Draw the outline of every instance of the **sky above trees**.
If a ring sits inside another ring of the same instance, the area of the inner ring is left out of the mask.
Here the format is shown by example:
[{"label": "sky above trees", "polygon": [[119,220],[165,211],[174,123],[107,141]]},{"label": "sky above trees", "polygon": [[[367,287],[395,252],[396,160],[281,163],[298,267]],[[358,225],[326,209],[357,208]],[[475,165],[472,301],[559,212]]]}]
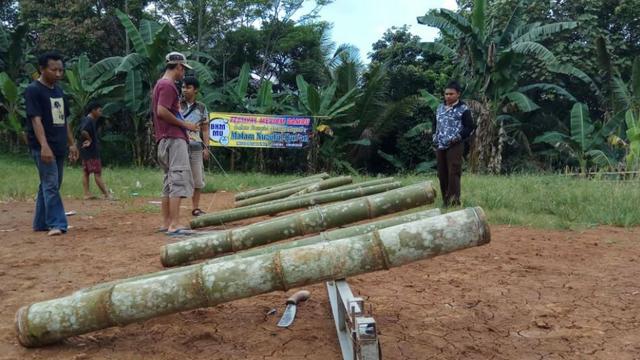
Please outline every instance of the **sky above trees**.
[{"label": "sky above trees", "polygon": [[[360,51],[361,57],[364,61],[369,62],[367,55],[372,51],[372,44],[381,38],[385,31],[393,26],[400,27],[405,24],[410,25],[411,34],[418,35],[424,41],[431,41],[438,36],[439,31],[434,28],[418,25],[416,21],[417,14],[425,14],[429,9],[440,8],[457,9],[456,0],[336,0],[319,11],[320,19],[333,23],[333,29],[331,33],[331,39],[337,44],[349,43],[356,46]],[[313,6],[310,1],[306,6],[311,9]]]}]

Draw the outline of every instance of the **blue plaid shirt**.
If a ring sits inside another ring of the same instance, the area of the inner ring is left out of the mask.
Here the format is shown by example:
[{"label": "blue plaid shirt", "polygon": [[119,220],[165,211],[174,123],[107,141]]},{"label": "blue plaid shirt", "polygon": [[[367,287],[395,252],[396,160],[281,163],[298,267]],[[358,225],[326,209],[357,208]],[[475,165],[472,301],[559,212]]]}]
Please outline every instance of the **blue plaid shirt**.
[{"label": "blue plaid shirt", "polygon": [[[438,106],[436,113],[436,125],[432,140],[438,150],[444,150],[450,147],[454,143],[458,142],[467,138],[473,130],[473,125],[468,106],[459,100],[457,103],[450,107],[443,103]],[[464,113],[469,112],[468,115]]]}]

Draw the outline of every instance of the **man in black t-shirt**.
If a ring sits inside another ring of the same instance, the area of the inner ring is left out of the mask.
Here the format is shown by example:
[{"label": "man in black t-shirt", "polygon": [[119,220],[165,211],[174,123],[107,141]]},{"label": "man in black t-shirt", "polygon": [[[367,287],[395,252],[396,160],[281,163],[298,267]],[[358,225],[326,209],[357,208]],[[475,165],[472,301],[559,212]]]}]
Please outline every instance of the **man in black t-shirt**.
[{"label": "man in black t-shirt", "polygon": [[102,106],[97,102],[93,101],[88,104],[87,109],[87,114],[82,120],[79,130],[79,141],[80,155],[82,162],[84,174],[83,179],[83,187],[85,200],[93,199],[89,187],[89,177],[93,172],[96,184],[101,191],[105,199],[112,199],[104,182],[101,177],[101,172],[102,168],[100,154],[100,142],[97,135],[96,124],[98,120],[102,115]]},{"label": "man in black t-shirt", "polygon": [[63,77],[64,69],[62,58],[59,54],[47,53],[39,57],[38,61],[40,76],[25,89],[24,95],[27,119],[26,123],[29,147],[36,164],[40,180],[33,223],[33,231],[47,231],[50,236],[60,235],[66,232],[68,225],[60,192],[60,187],[62,182],[64,160],[68,148],[70,161],[75,161],[78,157],[78,150],[74,143],[72,134],[67,124],[67,117],[69,113],[69,109],[61,87],[56,84]]}]

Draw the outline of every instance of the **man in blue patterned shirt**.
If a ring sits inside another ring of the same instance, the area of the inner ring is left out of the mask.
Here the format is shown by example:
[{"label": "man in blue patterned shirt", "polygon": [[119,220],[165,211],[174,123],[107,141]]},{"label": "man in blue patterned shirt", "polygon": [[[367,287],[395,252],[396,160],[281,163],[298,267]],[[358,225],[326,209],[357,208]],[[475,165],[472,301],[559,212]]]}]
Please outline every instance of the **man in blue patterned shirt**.
[{"label": "man in blue patterned shirt", "polygon": [[444,207],[460,205],[460,180],[462,173],[462,161],[464,150],[464,144],[474,131],[474,125],[470,110],[466,104],[460,100],[461,88],[457,82],[453,81],[446,86],[444,93],[444,102],[438,106],[433,132],[433,143],[436,149],[437,170]]}]

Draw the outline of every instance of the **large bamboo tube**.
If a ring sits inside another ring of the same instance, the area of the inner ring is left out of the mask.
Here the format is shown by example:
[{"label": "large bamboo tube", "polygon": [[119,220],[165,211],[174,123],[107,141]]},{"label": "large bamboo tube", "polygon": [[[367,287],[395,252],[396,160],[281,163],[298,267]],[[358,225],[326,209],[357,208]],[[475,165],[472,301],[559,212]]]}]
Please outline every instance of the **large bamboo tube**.
[{"label": "large bamboo tube", "polygon": [[[324,190],[317,191],[312,193],[307,193],[300,195],[294,194],[288,197],[275,200],[269,201],[269,205],[274,205],[293,200],[297,200],[308,199],[313,197],[317,197],[321,195],[349,190],[359,189],[372,186],[388,184],[394,182],[394,178],[390,177],[388,178],[378,179],[364,182],[341,186]],[[250,205],[252,207],[258,207],[266,205],[259,203],[258,204]]]},{"label": "large bamboo tube", "polygon": [[173,266],[183,264],[190,261],[211,258],[225,253],[238,251],[293,237],[319,232],[327,229],[368,219],[425,205],[434,202],[435,192],[430,182],[421,183],[366,197],[328,205],[253,224],[239,228],[216,232],[207,236],[196,237],[164,246],[161,251],[161,261],[164,266]]},{"label": "large bamboo tube", "polygon": [[305,184],[293,187],[289,189],[282,190],[242,200],[236,201],[235,207],[242,207],[266,202],[279,199],[285,198],[300,191],[310,189],[317,189],[314,191],[317,191],[334,188],[352,183],[353,179],[349,176],[341,176],[327,179],[310,184]]},{"label": "large bamboo tube", "polygon": [[[441,215],[440,209],[430,209],[391,217],[359,225],[322,232],[318,235],[293,241],[272,244],[264,247],[254,248],[236,253],[207,260],[207,264],[239,258],[243,258],[265,254],[271,252],[302,246],[310,245],[326,241],[331,241],[353,236],[365,234],[373,231],[405,223],[419,220]],[[95,286],[79,290],[84,292],[94,290],[98,288],[110,286],[123,282],[134,281],[157,276],[165,276],[171,273],[185,271],[202,264],[195,264],[142,275],[126,279],[118,280],[100,284]]]},{"label": "large bamboo tube", "polygon": [[324,190],[320,189],[316,189],[316,185],[311,185],[304,189],[294,194],[290,197],[308,195],[312,193],[316,194],[347,190],[364,187],[389,183],[394,181],[394,177],[387,177],[389,178],[384,178],[372,180],[367,181],[348,185],[344,185],[337,187]]},{"label": "large bamboo tube", "polygon": [[311,183],[319,181],[330,177],[327,173],[318,174],[297,179],[283,183],[257,189],[249,190],[245,192],[237,193],[235,196],[235,200],[240,200],[261,195],[289,188],[293,186],[301,185],[307,183]]},{"label": "large bamboo tube", "polygon": [[114,326],[119,326],[159,316],[196,308],[211,306],[264,293],[307,285],[331,279],[337,279],[400,266],[416,261],[471,247],[483,245],[490,241],[489,228],[481,208],[473,208],[378,230],[364,235],[283,250],[261,255],[208,264],[204,263],[185,271],[118,284],[85,292],[77,292],[66,297],[35,303],[21,308],[16,315],[16,328],[19,341],[23,346],[34,347],[54,343],[68,337]]},{"label": "large bamboo tube", "polygon": [[401,187],[401,183],[396,182],[374,186],[312,196],[299,199],[292,199],[288,201],[271,204],[266,204],[262,206],[255,206],[231,209],[208,214],[193,219],[190,223],[191,228],[199,228],[209,226],[220,225],[237,220],[266,215],[276,214],[285,211],[297,209],[325,203],[351,199],[364,196],[383,192]]}]

